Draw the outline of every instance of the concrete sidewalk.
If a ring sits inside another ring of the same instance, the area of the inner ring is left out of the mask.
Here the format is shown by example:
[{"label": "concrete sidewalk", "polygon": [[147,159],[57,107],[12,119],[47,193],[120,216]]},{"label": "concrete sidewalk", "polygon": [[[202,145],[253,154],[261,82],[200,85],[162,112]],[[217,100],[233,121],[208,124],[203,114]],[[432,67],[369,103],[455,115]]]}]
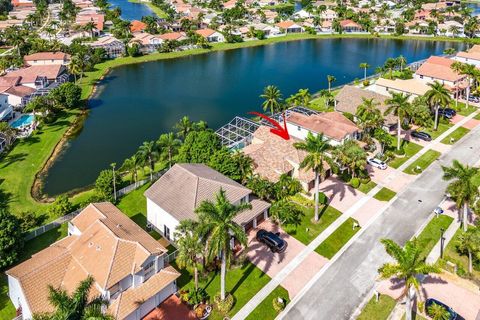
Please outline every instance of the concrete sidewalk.
[{"label": "concrete sidewalk", "polygon": [[[454,236],[457,231],[460,227],[461,223],[458,219],[454,219],[454,220],[447,229],[444,233],[444,248],[449,243]],[[425,262],[433,264],[440,258],[440,256],[441,240],[439,240],[427,257]]]}]

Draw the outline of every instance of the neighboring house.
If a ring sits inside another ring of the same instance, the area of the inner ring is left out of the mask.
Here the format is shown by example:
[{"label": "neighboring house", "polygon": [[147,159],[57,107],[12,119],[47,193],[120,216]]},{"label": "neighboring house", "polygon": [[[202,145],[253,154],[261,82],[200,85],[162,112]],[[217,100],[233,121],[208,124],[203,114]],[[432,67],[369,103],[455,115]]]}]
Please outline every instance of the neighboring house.
[{"label": "neighboring house", "polygon": [[[356,121],[355,115],[359,106],[363,103],[363,99],[372,99],[378,103],[378,108],[383,116],[387,109],[386,100],[390,98],[390,96],[384,95],[370,91],[361,89],[350,85],[345,85],[339,92],[335,97],[334,103],[335,103],[334,109],[339,112],[348,113],[354,116],[354,120]],[[391,114],[384,116],[385,121],[384,126],[384,130],[391,131],[396,129],[397,123],[397,117]]]},{"label": "neighboring house", "polygon": [[389,95],[393,92],[411,95],[411,99],[412,101],[415,97],[422,96],[431,88],[425,83],[416,79],[408,79],[404,80],[400,79],[392,80],[383,78],[379,78],[375,83],[371,90],[383,95]]},{"label": "neighboring house", "polygon": [[289,112],[286,118],[288,132],[292,136],[304,141],[310,132],[314,135],[323,134],[330,145],[335,146],[343,144],[346,140],[358,140],[360,137],[360,129],[351,121],[339,112],[330,112],[308,115],[295,112]]},{"label": "neighboring house", "polygon": [[130,31],[131,33],[142,32],[147,28],[147,24],[146,24],[142,22],[137,20],[132,20],[130,24]]},{"label": "neighboring house", "polygon": [[301,33],[305,31],[303,26],[300,25],[293,21],[283,21],[276,24],[274,25],[279,28],[281,32],[288,33]]},{"label": "neighboring house", "polygon": [[474,45],[474,46],[465,52],[466,51],[461,51],[456,54],[456,56],[452,57],[452,59],[460,62],[465,63],[472,64],[478,67],[480,67],[480,45]]},{"label": "neighboring house", "polygon": [[70,55],[62,52],[40,52],[24,56],[24,60],[26,64],[30,66],[45,65],[67,65],[70,61]]},{"label": "neighboring house", "polygon": [[181,274],[172,267],[167,265],[165,260],[168,250],[111,203],[93,203],[88,206],[68,224],[68,236],[35,254],[31,258],[7,271],[9,287],[9,296],[17,311],[22,315],[22,319],[32,319],[32,315],[54,311],[54,307],[48,301],[48,285],[63,289],[70,293],[89,275],[95,279],[91,295],[100,295],[110,303],[107,312],[117,319],[139,320],[177,291],[176,280]]},{"label": "neighboring house", "polygon": [[[0,77],[0,106],[4,106],[9,105],[15,107],[21,107],[23,99],[34,93],[37,89],[20,84],[21,77],[2,76],[4,77]],[[7,99],[6,103],[3,98],[5,96]]]},{"label": "neighboring house", "polygon": [[187,219],[198,220],[195,210],[204,200],[215,201],[216,194],[223,189],[229,201],[234,204],[249,203],[253,206],[240,214],[233,220],[247,231],[254,227],[268,217],[268,210],[270,204],[254,197],[251,190],[234,181],[209,167],[203,164],[175,164],[144,193],[147,199],[147,220],[152,225],[169,240],[175,240],[175,231],[180,222]]},{"label": "neighboring house", "polygon": [[58,79],[64,75],[68,75],[66,66],[57,64],[51,65],[36,65],[20,69],[7,73],[6,77],[13,78],[20,78],[17,85],[21,85],[36,89],[44,88],[54,82],[57,82]]},{"label": "neighboring house", "polygon": [[157,36],[162,40],[165,41],[169,40],[170,41],[180,41],[187,40],[188,38],[184,32],[172,32],[168,33],[165,33]]},{"label": "neighboring house", "polygon": [[209,42],[225,42],[225,40],[224,36],[220,32],[210,29],[206,28],[208,29],[201,29],[194,31],[198,34],[203,37]]},{"label": "neighboring house", "polygon": [[266,24],[261,23],[250,25],[256,30],[263,31],[266,37],[274,35],[277,35],[281,33],[279,29],[277,27]]},{"label": "neighboring house", "polygon": [[293,14],[294,17],[297,18],[304,19],[313,17],[313,15],[304,9],[301,9]]},{"label": "neighboring house", "polygon": [[145,54],[150,53],[157,51],[158,47],[164,42],[163,38],[162,40],[159,35],[152,35],[148,33],[147,33],[138,32],[133,34],[133,38],[130,40],[130,44],[135,43],[139,44],[140,46],[140,51]]},{"label": "neighboring house", "polygon": [[451,69],[451,65],[455,62],[455,60],[437,56],[431,56],[418,68],[413,77],[426,83],[432,83],[435,81],[442,83],[446,88],[452,91],[458,91],[461,95],[467,86],[466,80],[466,76],[460,74],[456,72]]},{"label": "neighboring house", "polygon": [[338,16],[338,15],[334,10],[328,9],[320,13],[320,18],[324,21],[331,21],[335,20]]},{"label": "neighboring house", "polygon": [[463,37],[464,35],[464,29],[463,24],[460,23],[456,21],[446,21],[445,23],[441,24],[438,25],[437,30],[438,34],[441,35],[451,37]]},{"label": "neighboring house", "polygon": [[95,12],[79,12],[81,13],[77,14],[75,24],[79,25],[80,26],[85,26],[88,22],[93,22],[95,26],[94,35],[98,35],[102,32],[104,28],[105,18],[104,14],[99,13]]},{"label": "neighboring house", "polygon": [[[311,170],[300,169],[300,164],[305,158],[307,153],[294,147],[294,143],[303,141],[293,137],[288,140],[283,139],[277,135],[270,132],[271,127],[261,126],[254,132],[251,143],[243,149],[243,153],[250,157],[254,163],[254,173],[267,180],[274,183],[279,181],[281,175],[285,174],[290,176],[299,180],[304,190],[308,192],[314,187],[315,181],[315,173]],[[323,167],[328,177],[330,174],[330,166],[325,162]]]},{"label": "neighboring house", "polygon": [[126,50],[125,45],[123,42],[111,36],[106,36],[98,38],[95,42],[89,43],[89,45],[93,48],[101,48],[105,50],[107,57],[112,58],[114,58],[119,57],[124,55]]},{"label": "neighboring house", "polygon": [[362,32],[363,30],[362,26],[359,24],[351,20],[342,20],[341,22],[340,20],[340,25],[344,33],[345,32],[349,33],[352,32]]}]

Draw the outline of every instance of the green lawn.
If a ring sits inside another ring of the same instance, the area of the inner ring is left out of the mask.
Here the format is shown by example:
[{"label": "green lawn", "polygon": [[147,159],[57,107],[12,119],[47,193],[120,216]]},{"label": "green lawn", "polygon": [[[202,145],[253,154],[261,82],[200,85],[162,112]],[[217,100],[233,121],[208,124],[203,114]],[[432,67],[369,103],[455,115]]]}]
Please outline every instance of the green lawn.
[{"label": "green lawn", "polygon": [[479,120],[480,120],[480,113],[478,114],[474,117],[474,119]]},{"label": "green lawn", "polygon": [[433,128],[423,128],[418,130],[421,131],[428,133],[429,134],[430,134],[433,140],[437,138],[446,131],[451,128],[454,124],[450,123],[447,124],[445,123],[440,122],[438,126],[437,130],[433,130]]},{"label": "green lawn", "polygon": [[[461,254],[455,249],[458,245],[460,235],[464,232],[460,228],[455,234],[451,241],[447,245],[444,252],[444,257],[443,261],[449,261],[455,263],[458,267],[458,274],[462,276],[466,276],[468,272],[468,256],[465,254]],[[473,268],[472,276],[477,282],[480,281],[480,270]],[[443,262],[442,265],[446,265]]]},{"label": "green lawn", "polygon": [[422,256],[426,257],[440,239],[441,235],[441,231],[442,227],[445,231],[449,227],[453,220],[453,218],[449,216],[445,215],[440,215],[438,218],[434,217],[427,225],[417,238],[418,243],[420,248],[422,248]]},{"label": "green lawn", "polygon": [[[441,141],[441,143],[448,144],[453,144],[459,140],[471,130],[468,129],[463,127],[459,127],[456,129]],[[452,140],[453,138],[453,142]]]},{"label": "green lawn", "polygon": [[477,108],[471,105],[470,104],[468,109],[467,110],[466,105],[467,104],[460,102],[458,102],[458,108],[455,108],[455,101],[454,101],[449,105],[458,112],[456,113],[463,116],[467,116],[474,112]]},{"label": "green lawn", "polygon": [[374,181],[370,180],[369,182],[365,184],[361,183],[359,187],[357,189],[365,194],[368,194],[372,189],[376,187],[377,184]]},{"label": "green lawn", "polygon": [[[232,309],[229,313],[230,317],[240,310],[255,294],[271,280],[271,278],[254,265],[248,261],[241,267],[235,267],[227,271],[226,282],[226,291],[230,293],[234,296],[235,303]],[[212,301],[214,296],[220,292],[220,277],[219,272],[210,274],[206,279],[199,278],[199,286],[206,291]],[[182,275],[177,281],[178,288],[184,290],[194,288],[193,276],[187,270],[180,269],[173,264],[176,269],[181,271]],[[224,319],[215,309],[209,319],[218,320]],[[287,295],[285,290],[281,290],[277,288],[277,294],[282,296]],[[263,314],[266,310],[258,310],[259,314]]]},{"label": "green lawn", "polygon": [[[419,174],[425,170],[428,166],[441,156],[441,153],[435,150],[429,149],[431,150],[428,150],[415,161],[407,167],[404,171],[405,173],[412,174],[414,175]],[[418,166],[420,169],[419,171],[417,168]]]},{"label": "green lawn", "polygon": [[359,227],[353,228],[353,224],[357,221],[352,218],[349,218],[341,225],[324,241],[315,249],[315,251],[326,258],[330,259],[351,239],[360,229]]},{"label": "green lawn", "polygon": [[394,191],[389,189],[385,187],[383,187],[379,192],[374,195],[374,198],[380,201],[390,201],[396,194]]},{"label": "green lawn", "polygon": [[283,299],[288,303],[289,301],[289,296],[287,290],[280,286],[278,286],[249,314],[246,320],[274,320],[278,314],[273,307],[273,299],[277,299],[279,297]]},{"label": "green lawn", "polygon": [[[330,206],[320,207],[320,217],[319,221],[315,223],[313,220],[314,218],[314,207],[306,207],[299,205],[297,206],[303,211],[304,215],[302,218],[301,224],[297,227],[295,229],[287,226],[283,227],[285,231],[294,237],[301,242],[307,245],[314,239],[332,223],[339,217],[340,217],[342,213],[336,209]],[[313,203],[311,200],[310,202],[312,205]]]},{"label": "green lawn", "polygon": [[[63,238],[67,235],[67,224],[65,223],[59,227],[51,230],[43,234],[38,237],[26,242],[24,248],[21,253],[18,263],[20,263],[30,258],[34,254],[42,250],[50,245],[55,242]],[[8,284],[6,275],[4,273],[5,270],[1,270],[0,281],[0,319],[12,319],[15,315],[15,309],[8,296],[7,297],[8,289]]]},{"label": "green lawn", "polygon": [[[401,140],[401,148],[403,148],[405,152],[405,156],[398,156],[395,158],[389,161],[388,165],[394,168],[398,168],[410,158],[421,150],[422,148],[421,146],[415,143],[409,141],[403,140]],[[396,150],[397,144],[397,139],[394,137],[392,137],[392,146],[388,149],[392,150]]]},{"label": "green lawn", "polygon": [[378,303],[375,298],[377,297],[373,296],[364,308],[359,316],[356,320],[386,320],[396,305],[396,301],[388,295],[380,295]]},{"label": "green lawn", "polygon": [[[333,105],[326,106],[324,97],[319,96],[312,100],[311,101],[309,107],[310,108],[318,111],[325,112],[333,111],[334,109]],[[334,97],[338,94],[340,90],[338,89],[336,90],[332,90],[332,96]]]}]

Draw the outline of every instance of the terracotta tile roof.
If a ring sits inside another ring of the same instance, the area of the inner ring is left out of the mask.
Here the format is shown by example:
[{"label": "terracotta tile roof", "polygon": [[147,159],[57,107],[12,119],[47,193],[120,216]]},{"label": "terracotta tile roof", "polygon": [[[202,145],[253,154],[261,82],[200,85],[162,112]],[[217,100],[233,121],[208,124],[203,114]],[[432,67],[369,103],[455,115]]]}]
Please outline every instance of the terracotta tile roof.
[{"label": "terracotta tile roof", "polygon": [[452,70],[451,66],[455,61],[447,58],[435,56],[432,56],[424,62],[416,72],[416,74],[442,80],[451,81],[458,81],[466,77],[459,74]]},{"label": "terracotta tile roof", "polygon": [[203,164],[176,164],[170,169],[145,192],[145,196],[174,217],[179,221],[187,219],[197,219],[197,214],[193,211],[205,200],[215,201],[215,196],[221,189],[225,190],[226,195],[230,202],[235,203],[250,194],[251,190],[225,176]]},{"label": "terracotta tile roof", "polygon": [[210,29],[206,28],[208,29],[201,29],[194,31],[198,34],[206,38],[207,37],[211,36],[212,35],[217,31]]},{"label": "terracotta tile roof", "polygon": [[[305,157],[307,152],[295,148],[293,143],[302,141],[291,137],[288,141],[270,132],[270,128],[265,126],[260,126],[254,133],[252,143],[244,148],[243,152],[253,160],[254,164],[254,172],[260,176],[272,182],[277,182],[282,174],[286,174],[298,167]],[[303,182],[308,183],[313,180],[315,176],[313,170],[298,170],[298,179]],[[323,166],[328,169],[328,163]]]},{"label": "terracotta tile roof", "polygon": [[341,23],[339,24],[343,27],[342,28],[350,27],[363,28],[359,24],[351,20],[343,20],[339,22]]},{"label": "terracotta tile roof", "polygon": [[467,52],[461,51],[456,54],[457,57],[460,57],[468,59],[476,60],[480,60],[480,50],[478,51],[469,51]]},{"label": "terracotta tile roof", "polygon": [[145,301],[166,287],[175,280],[180,277],[181,274],[172,267],[168,266],[151,277],[139,287],[134,288],[132,287],[122,292],[119,297],[114,300],[108,309],[108,313],[112,314],[117,319],[124,319],[138,308],[138,301]]},{"label": "terracotta tile roof", "polygon": [[95,26],[97,30],[102,31],[104,28],[105,17],[103,14],[86,12],[87,13],[81,13],[76,16],[76,24],[81,25],[85,25],[90,22],[94,22]]},{"label": "terracotta tile roof", "polygon": [[130,30],[132,33],[136,32],[140,32],[145,30],[147,26],[146,24],[142,22],[137,20],[132,20],[130,26]]},{"label": "terracotta tile roof", "polygon": [[281,21],[281,22],[274,24],[278,27],[283,29],[287,29],[293,26],[294,26],[298,25],[293,21]]},{"label": "terracotta tile roof", "polygon": [[[336,111],[343,112],[347,112],[351,114],[355,115],[358,107],[363,103],[363,98],[368,99],[373,99],[378,103],[379,103],[378,107],[383,115],[387,108],[385,101],[391,97],[379,94],[372,91],[365,90],[357,88],[353,86],[345,85],[339,92],[335,97],[336,104],[335,107]],[[397,123],[397,117],[390,114],[391,115],[385,116],[386,125],[393,125]]]},{"label": "terracotta tile roof", "polygon": [[[59,287],[71,292],[89,275],[93,276],[96,282],[95,288],[107,289],[128,275],[139,271],[143,263],[152,255],[160,255],[168,251],[111,203],[92,203],[70,222],[81,230],[81,234],[68,236],[36,254],[30,259],[5,272],[11,276],[17,278],[21,285],[32,313],[49,312],[53,309],[48,302],[48,285]],[[99,294],[95,289],[92,295]]]},{"label": "terracotta tile roof", "polygon": [[68,60],[70,57],[70,55],[62,52],[40,52],[24,56],[24,60],[28,62],[28,61],[43,60]]},{"label": "terracotta tile roof", "polygon": [[354,123],[338,112],[327,112],[309,116],[295,112],[291,112],[287,118],[287,122],[297,125],[317,134],[323,133],[327,138],[336,140],[337,141],[341,141],[348,136],[360,130]]},{"label": "terracotta tile roof", "polygon": [[26,68],[22,68],[8,73],[7,76],[10,77],[21,77],[20,84],[29,83],[33,83],[37,77],[42,76],[46,77],[50,80],[54,80],[65,71],[65,66],[61,65],[39,65],[37,66],[31,66]]},{"label": "terracotta tile roof", "polygon": [[186,37],[185,33],[181,32],[169,32],[171,33],[167,33],[159,35],[159,38],[163,40],[179,40],[186,39]]},{"label": "terracotta tile roof", "polygon": [[13,86],[4,91],[6,93],[10,94],[14,96],[21,97],[25,97],[35,92],[36,90],[30,87],[20,85],[18,86]]}]

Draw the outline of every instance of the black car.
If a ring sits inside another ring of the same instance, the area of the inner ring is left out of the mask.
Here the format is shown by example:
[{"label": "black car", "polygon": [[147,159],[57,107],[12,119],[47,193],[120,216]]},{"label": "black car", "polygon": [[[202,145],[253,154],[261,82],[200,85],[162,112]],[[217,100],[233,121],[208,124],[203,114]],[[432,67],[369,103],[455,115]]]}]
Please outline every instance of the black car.
[{"label": "black car", "polygon": [[438,113],[439,111],[439,115],[444,117],[448,119],[449,119],[453,118],[456,114],[456,111],[450,108],[439,108]]},{"label": "black car", "polygon": [[425,310],[427,311],[427,315],[429,314],[428,311],[429,307],[434,304],[440,305],[441,306],[446,310],[449,312],[450,316],[449,320],[457,320],[464,319],[458,315],[457,314],[453,309],[441,302],[435,299],[431,298],[430,298],[426,300],[425,305]]},{"label": "black car", "polygon": [[431,136],[427,133],[422,131],[412,131],[411,134],[411,136],[417,138],[421,140],[427,141],[431,141],[432,140]]},{"label": "black car", "polygon": [[274,233],[267,231],[263,229],[261,229],[257,232],[256,237],[256,239],[260,242],[264,243],[270,248],[272,252],[278,252],[280,253],[285,251],[287,247],[287,242],[280,238],[279,233]]}]

